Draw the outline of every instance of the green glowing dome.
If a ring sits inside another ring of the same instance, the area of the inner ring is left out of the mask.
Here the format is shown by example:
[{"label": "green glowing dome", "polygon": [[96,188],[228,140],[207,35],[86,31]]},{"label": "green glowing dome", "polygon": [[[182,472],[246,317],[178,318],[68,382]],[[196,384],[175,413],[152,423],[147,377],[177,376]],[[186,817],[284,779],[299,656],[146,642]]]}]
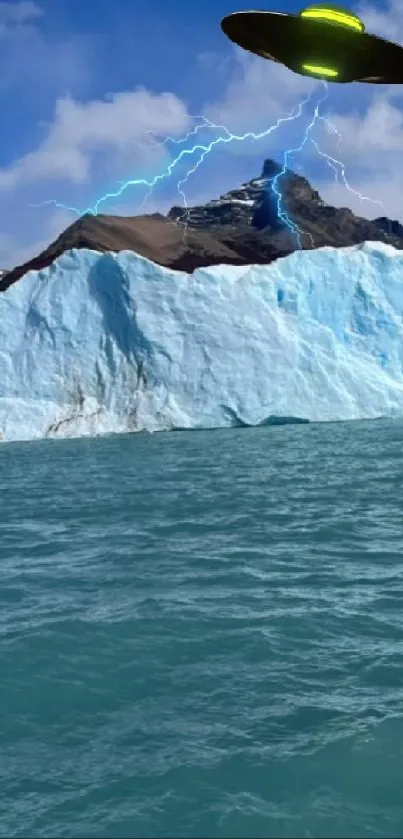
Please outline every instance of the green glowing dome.
[{"label": "green glowing dome", "polygon": [[326,4],[318,4],[318,3],[304,8],[300,13],[301,17],[325,22],[354,30],[358,32],[365,32],[365,26],[358,16],[342,7]]}]

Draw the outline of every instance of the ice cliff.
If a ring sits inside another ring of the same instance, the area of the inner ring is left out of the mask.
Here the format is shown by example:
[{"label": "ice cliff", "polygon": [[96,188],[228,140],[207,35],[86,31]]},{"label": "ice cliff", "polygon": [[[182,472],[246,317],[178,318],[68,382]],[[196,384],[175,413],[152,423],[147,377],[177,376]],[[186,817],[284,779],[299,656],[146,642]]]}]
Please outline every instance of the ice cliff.
[{"label": "ice cliff", "polygon": [[315,251],[299,251],[268,266],[214,266],[188,274],[163,268],[131,252],[101,254],[90,250],[70,250],[42,272],[31,271],[0,296],[0,432],[2,440],[180,428],[195,428],[264,423],[274,417],[291,417],[319,421],[403,415],[403,252],[381,243],[367,243],[343,249],[326,247]]}]

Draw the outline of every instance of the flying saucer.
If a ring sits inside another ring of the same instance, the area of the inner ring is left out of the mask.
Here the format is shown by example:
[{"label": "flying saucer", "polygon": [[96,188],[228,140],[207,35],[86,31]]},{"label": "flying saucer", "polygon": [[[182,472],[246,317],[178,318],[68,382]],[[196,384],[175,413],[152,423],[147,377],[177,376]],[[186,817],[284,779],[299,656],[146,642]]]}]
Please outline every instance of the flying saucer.
[{"label": "flying saucer", "polygon": [[358,16],[343,7],[317,4],[304,8],[298,15],[265,11],[248,11],[236,12],[223,18],[221,25],[223,31],[231,40],[245,49],[262,57],[282,64],[296,73],[340,83],[357,82],[384,84],[403,84],[403,47],[374,35],[365,32],[365,26]]}]

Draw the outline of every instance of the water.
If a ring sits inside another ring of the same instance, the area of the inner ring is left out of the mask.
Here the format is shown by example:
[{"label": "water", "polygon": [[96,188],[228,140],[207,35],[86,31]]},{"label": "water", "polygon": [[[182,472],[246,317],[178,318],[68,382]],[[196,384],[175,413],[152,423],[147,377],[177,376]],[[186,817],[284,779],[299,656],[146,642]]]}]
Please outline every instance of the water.
[{"label": "water", "polygon": [[401,515],[403,464],[403,422],[377,422],[128,436],[105,439],[8,444],[0,447],[0,656],[0,836],[5,837],[395,837],[403,836],[403,525]]}]

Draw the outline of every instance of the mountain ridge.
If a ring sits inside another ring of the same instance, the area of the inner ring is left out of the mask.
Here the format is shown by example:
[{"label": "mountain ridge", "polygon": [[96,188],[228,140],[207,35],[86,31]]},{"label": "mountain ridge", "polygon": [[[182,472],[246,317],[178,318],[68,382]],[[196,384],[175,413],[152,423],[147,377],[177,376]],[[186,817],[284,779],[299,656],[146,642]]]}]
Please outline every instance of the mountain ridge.
[{"label": "mountain ridge", "polygon": [[[269,184],[281,171],[280,165],[271,158],[264,161],[261,175],[228,192],[219,198],[189,209],[173,206],[166,217],[159,213],[135,216],[83,215],[63,231],[61,235],[42,252],[24,263],[0,275],[0,291],[4,291],[31,270],[40,270],[51,265],[58,256],[71,249],[88,249],[100,252],[131,250],[161,266],[191,273],[197,268],[223,264],[233,265],[268,264],[299,249],[297,238],[278,216],[277,203]],[[305,177],[289,170],[279,180],[282,204],[293,224],[301,230],[301,243],[304,250],[316,249],[327,245],[339,248],[371,241],[380,241],[403,250],[403,225],[384,216],[371,220],[356,216],[349,208],[336,208],[324,202]]]}]

